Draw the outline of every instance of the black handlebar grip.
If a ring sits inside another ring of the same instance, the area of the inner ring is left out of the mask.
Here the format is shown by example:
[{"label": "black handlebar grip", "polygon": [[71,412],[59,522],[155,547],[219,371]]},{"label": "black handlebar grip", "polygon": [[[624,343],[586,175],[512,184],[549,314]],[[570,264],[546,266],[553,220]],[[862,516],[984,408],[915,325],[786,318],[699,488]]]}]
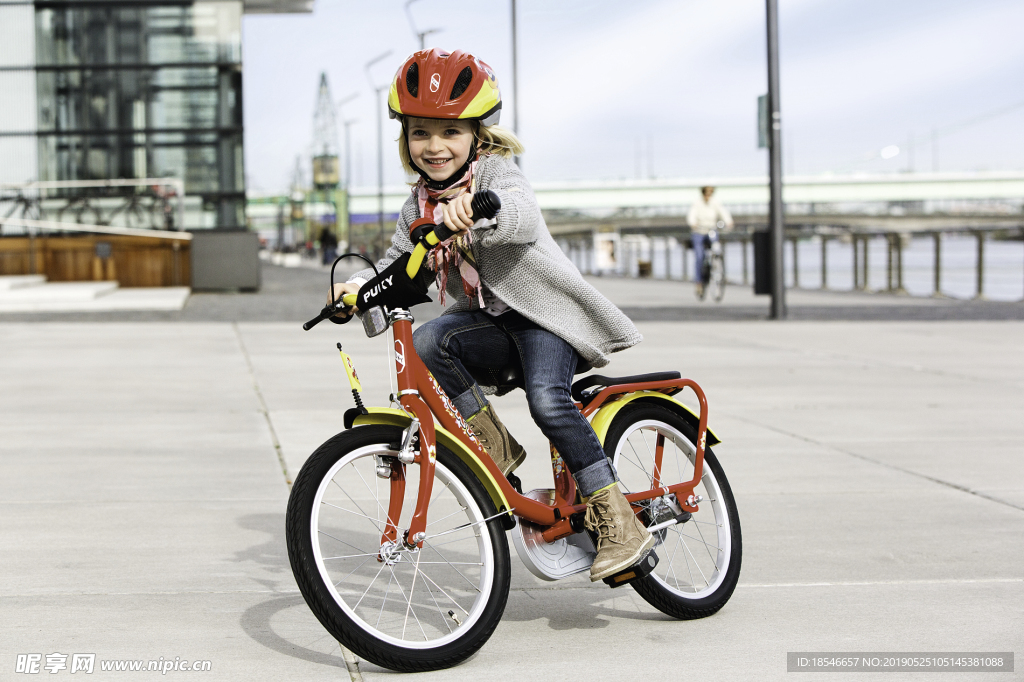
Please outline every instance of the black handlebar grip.
[{"label": "black handlebar grip", "polygon": [[308,331],[313,327],[325,319],[324,311],[320,311],[322,312],[317,316],[303,324],[303,330]]},{"label": "black handlebar grip", "polygon": [[[490,219],[494,217],[501,208],[501,201],[498,195],[490,189],[482,192],[475,194],[471,203],[471,219],[474,221],[481,219]],[[443,223],[435,226],[433,230],[439,241],[443,242],[455,234]]]},{"label": "black handlebar grip", "polygon": [[472,213],[472,217],[474,221],[480,219],[490,219],[494,217],[501,208],[501,201],[498,195],[493,191],[487,190],[482,192],[475,194],[471,203]]},{"label": "black handlebar grip", "polygon": [[341,310],[333,304],[327,304],[317,316],[303,324],[303,330],[308,331],[315,326],[324,320],[330,318]]},{"label": "black handlebar grip", "polygon": [[437,238],[439,242],[443,242],[448,239],[456,233],[450,230],[444,223],[434,226],[433,231]]}]

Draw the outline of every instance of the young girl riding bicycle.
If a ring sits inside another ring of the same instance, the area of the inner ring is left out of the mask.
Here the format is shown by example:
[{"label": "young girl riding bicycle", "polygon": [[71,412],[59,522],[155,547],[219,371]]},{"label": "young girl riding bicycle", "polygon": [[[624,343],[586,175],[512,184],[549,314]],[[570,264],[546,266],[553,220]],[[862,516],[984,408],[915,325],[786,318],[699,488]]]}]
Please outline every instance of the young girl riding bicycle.
[{"label": "young girl riding bicycle", "polygon": [[[586,526],[598,535],[598,553],[590,572],[593,582],[615,574],[639,561],[656,544],[619,489],[616,476],[593,429],[574,404],[570,392],[573,375],[584,368],[606,366],[608,354],[633,346],[643,338],[626,316],[584,280],[552,239],[528,182],[511,158],[524,150],[514,133],[497,126],[501,107],[500,91],[491,67],[462,50],[448,53],[436,48],[415,53],[399,68],[388,95],[389,114],[403,124],[398,149],[404,169],[420,176],[402,209],[391,245],[377,267],[382,269],[413,248],[409,227],[422,216],[444,224],[457,235],[436,247],[428,260],[434,271],[442,304],[449,296],[451,304],[442,316],[418,327],[413,338],[416,352],[461,413],[473,433],[504,474],[508,475],[525,460],[526,452],[508,432],[485,395],[495,393],[497,380],[481,385],[476,376],[492,376],[509,365],[520,367],[531,416],[562,456],[587,504]],[[472,221],[471,201],[474,193],[492,189],[501,198],[501,209],[494,220]],[[373,275],[366,269],[335,288],[334,297],[355,292]]]}]

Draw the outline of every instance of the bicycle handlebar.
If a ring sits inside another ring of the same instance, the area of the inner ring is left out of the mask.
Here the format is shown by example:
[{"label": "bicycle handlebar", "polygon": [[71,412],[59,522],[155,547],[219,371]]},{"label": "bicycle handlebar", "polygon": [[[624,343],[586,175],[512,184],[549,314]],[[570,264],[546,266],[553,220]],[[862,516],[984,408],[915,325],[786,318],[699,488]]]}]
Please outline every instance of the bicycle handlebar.
[{"label": "bicycle handlebar", "polygon": [[[434,226],[432,230],[426,234],[420,242],[416,244],[406,268],[406,273],[410,279],[414,278],[422,266],[428,247],[433,247],[456,234],[443,223]],[[471,218],[474,222],[480,219],[492,219],[501,208],[501,201],[499,197],[494,191],[487,190],[474,195],[471,204]]]},{"label": "bicycle handlebar", "polygon": [[[406,274],[411,279],[415,278],[421,268],[429,247],[433,247],[456,234],[443,224],[437,224],[416,243],[406,268]],[[495,192],[488,190],[474,195],[471,204],[471,217],[473,221],[493,218],[501,208],[501,200]],[[317,316],[303,324],[303,329],[307,331],[322,321],[347,310],[351,310],[357,304],[357,295],[349,293],[326,305]]]},{"label": "bicycle handlebar", "polygon": [[337,314],[355,306],[357,298],[357,294],[344,294],[339,300],[329,304],[324,307],[317,316],[303,324],[303,330],[308,331],[322,321]]}]

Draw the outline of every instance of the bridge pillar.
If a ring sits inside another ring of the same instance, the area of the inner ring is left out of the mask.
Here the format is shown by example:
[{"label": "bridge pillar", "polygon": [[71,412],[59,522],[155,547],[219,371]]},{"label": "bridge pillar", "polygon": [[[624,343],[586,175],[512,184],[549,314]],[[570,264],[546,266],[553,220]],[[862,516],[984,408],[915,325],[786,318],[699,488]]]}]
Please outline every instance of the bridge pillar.
[{"label": "bridge pillar", "polygon": [[749,285],[748,264],[748,247],[749,239],[745,236],[741,241],[742,253],[743,285]]},{"label": "bridge pillar", "polygon": [[977,241],[976,283],[976,299],[984,299],[984,253],[985,233],[979,230],[975,234]]},{"label": "bridge pillar", "polygon": [[891,292],[894,290],[893,279],[893,267],[894,263],[893,250],[893,235],[887,232],[885,236],[886,240],[887,257],[886,268],[886,291]]},{"label": "bridge pillar", "polygon": [[798,250],[798,238],[794,237],[792,240],[793,264],[793,288],[800,288],[799,273]]},{"label": "bridge pillar", "polygon": [[896,233],[896,260],[897,282],[897,293],[903,294],[907,293],[904,287],[903,276],[903,241],[904,235],[900,233]]},{"label": "bridge pillar", "polygon": [[824,290],[828,288],[827,267],[827,244],[828,240],[825,235],[821,235],[821,289]]},{"label": "bridge pillar", "polygon": [[871,288],[867,286],[867,247],[869,246],[871,237],[870,235],[865,235],[860,238],[860,291],[867,291]]},{"label": "bridge pillar", "polygon": [[852,264],[853,280],[852,289],[857,290],[861,289],[860,274],[860,267],[859,258],[860,252],[858,243],[859,239],[855,233],[851,233],[852,259]]}]

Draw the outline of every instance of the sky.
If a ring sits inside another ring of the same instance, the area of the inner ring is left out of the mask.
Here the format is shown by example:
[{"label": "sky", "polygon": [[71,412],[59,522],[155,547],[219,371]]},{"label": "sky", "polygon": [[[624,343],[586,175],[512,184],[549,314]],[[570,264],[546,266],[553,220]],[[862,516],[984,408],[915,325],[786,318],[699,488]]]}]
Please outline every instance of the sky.
[{"label": "sky", "polygon": [[[518,0],[518,134],[526,148],[521,165],[533,182],[750,176],[766,174],[768,152],[757,148],[757,97],[767,91],[765,4],[762,0],[632,0]],[[1010,0],[778,0],[783,166],[785,175],[1024,169],[1024,42],[1018,33],[1024,22],[1024,1]],[[298,156],[308,182],[319,74],[326,73],[334,100],[358,94],[338,115],[351,120],[352,185],[357,188],[377,185],[377,116],[373,86],[386,86],[402,62],[420,46],[407,18],[406,0],[316,0],[312,15],[246,15],[243,20],[245,163],[249,190],[275,194],[289,187]],[[419,30],[438,28],[426,45],[469,51],[495,68],[503,94],[502,126],[513,127],[511,0],[416,0],[408,7]],[[397,157],[398,123],[389,119],[381,96],[384,184],[397,185],[407,181]],[[367,73],[366,63],[389,50],[392,54]]]}]

